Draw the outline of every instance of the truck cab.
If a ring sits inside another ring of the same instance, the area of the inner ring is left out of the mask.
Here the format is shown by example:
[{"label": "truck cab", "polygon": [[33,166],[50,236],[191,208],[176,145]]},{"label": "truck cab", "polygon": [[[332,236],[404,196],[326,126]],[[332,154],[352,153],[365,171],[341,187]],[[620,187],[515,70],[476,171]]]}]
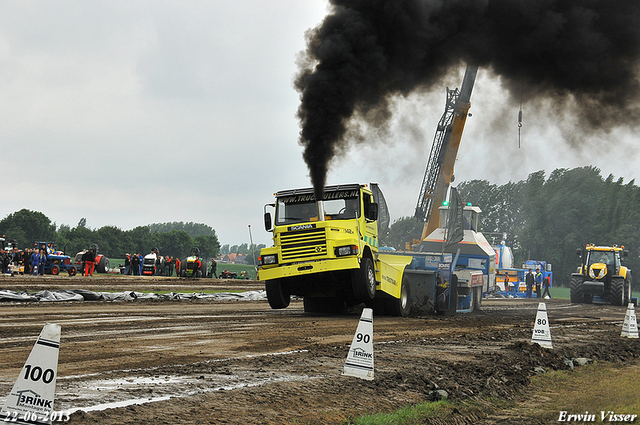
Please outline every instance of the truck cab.
[{"label": "truck cab", "polygon": [[262,248],[258,262],[258,278],[265,281],[268,299],[272,308],[284,308],[288,306],[291,295],[303,296],[305,300],[305,311],[320,311],[328,303],[340,303],[345,300],[355,303],[371,301],[375,295],[376,280],[373,262],[378,250],[378,229],[377,225],[378,205],[374,199],[373,193],[366,185],[347,184],[325,187],[322,202],[317,202],[312,188],[279,191],[275,195],[275,203],[265,206],[265,229],[273,233],[273,247]]}]

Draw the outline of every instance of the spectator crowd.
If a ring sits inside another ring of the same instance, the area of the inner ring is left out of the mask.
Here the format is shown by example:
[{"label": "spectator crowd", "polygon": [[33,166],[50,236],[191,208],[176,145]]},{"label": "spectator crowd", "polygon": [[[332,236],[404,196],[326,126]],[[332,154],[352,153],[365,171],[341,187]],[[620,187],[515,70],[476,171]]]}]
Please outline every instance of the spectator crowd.
[{"label": "spectator crowd", "polygon": [[44,275],[44,266],[47,259],[47,250],[43,248],[26,249],[23,251],[14,247],[11,249],[7,250],[3,248],[0,251],[0,262],[2,266],[2,272],[8,274],[17,273],[22,265],[25,275]]},{"label": "spectator crowd", "polygon": [[[36,248],[20,250],[15,247],[0,249],[0,266],[3,274],[44,275],[44,269],[49,254],[56,254],[55,247],[44,245]],[[155,249],[151,251],[156,254],[154,263],[148,264],[151,259],[147,258],[147,266],[155,266],[153,275],[164,276],[180,276],[182,261],[177,257],[167,256],[161,257]],[[124,268],[124,275],[140,276],[147,273],[142,273],[145,265],[145,257],[140,253],[126,253]],[[78,272],[86,276],[92,276],[95,269],[96,249],[88,249],[83,251]],[[218,278],[216,259],[211,258],[211,262],[208,267],[204,267],[207,278]],[[225,270],[226,278],[236,278],[235,273],[230,273]],[[249,278],[248,274],[243,272],[242,278]]]}]

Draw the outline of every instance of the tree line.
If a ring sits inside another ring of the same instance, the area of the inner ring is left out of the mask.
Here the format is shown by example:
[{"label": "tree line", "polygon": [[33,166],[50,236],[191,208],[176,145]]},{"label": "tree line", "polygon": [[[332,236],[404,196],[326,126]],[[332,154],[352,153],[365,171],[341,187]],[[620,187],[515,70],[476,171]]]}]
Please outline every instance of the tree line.
[{"label": "tree line", "polygon": [[[640,238],[640,189],[633,180],[627,183],[621,178],[616,179],[612,174],[603,179],[598,168],[588,166],[574,169],[556,169],[546,177],[544,170],[530,174],[526,180],[497,185],[484,180],[474,180],[460,183],[457,187],[461,199],[483,209],[478,230],[484,233],[490,243],[505,243],[513,250],[516,267],[527,259],[544,260],[553,265],[554,283],[567,286],[571,275],[580,264],[575,250],[587,244],[624,246],[630,253],[623,263],[640,274],[640,252],[637,242]],[[251,254],[251,247],[247,244],[221,247],[214,229],[204,224],[175,222],[139,226],[127,232],[113,226],[105,226],[96,230],[89,229],[84,218],[73,228],[64,224],[58,227],[42,213],[22,209],[0,220],[0,234],[18,241],[20,247],[31,247],[35,242],[52,241],[70,256],[96,243],[100,252],[112,258],[122,258],[126,252],[146,254],[155,247],[163,254],[182,258],[188,255],[192,247],[198,246],[204,258],[216,257],[221,252]],[[386,234],[380,236],[382,244],[404,250],[406,242],[420,237],[423,225],[412,217],[402,217],[393,223]],[[255,246],[256,257],[262,246]]]},{"label": "tree line", "polygon": [[[627,183],[621,178],[616,179],[613,175],[603,178],[598,167],[589,166],[573,169],[556,169],[546,177],[544,170],[530,174],[526,180],[497,185],[484,180],[474,180],[460,183],[457,188],[462,201],[480,207],[482,211],[479,227],[489,242],[497,244],[503,242],[514,250],[514,267],[518,267],[527,259],[547,261],[552,264],[555,284],[567,286],[571,275],[581,263],[575,251],[587,244],[624,246],[629,252],[629,256],[623,259],[623,264],[640,274],[640,251],[637,244],[640,239],[640,189],[633,180]],[[395,222],[382,240],[389,246],[404,250],[404,242],[419,237],[423,226],[413,218],[403,217]]]},{"label": "tree line", "polygon": [[9,215],[0,221],[0,235],[4,235],[7,240],[13,239],[17,241],[20,248],[33,247],[36,242],[54,242],[58,249],[73,257],[76,253],[96,244],[99,252],[111,258],[124,258],[126,253],[136,253],[147,254],[154,248],[158,248],[160,254],[182,258],[187,257],[193,247],[199,247],[202,258],[216,257],[220,252],[220,245],[215,230],[206,224],[177,222],[146,225],[125,231],[115,226],[105,226],[95,230],[86,227],[86,218],[81,219],[76,227],[63,224],[58,227],[43,213],[23,209]]},{"label": "tree line", "polygon": [[260,254],[260,250],[267,246],[264,244],[255,244],[251,245],[247,243],[245,243],[238,245],[233,245],[225,244],[221,246],[220,253],[224,255],[225,254],[239,254],[245,256],[245,262],[250,265],[257,265],[257,260]]}]

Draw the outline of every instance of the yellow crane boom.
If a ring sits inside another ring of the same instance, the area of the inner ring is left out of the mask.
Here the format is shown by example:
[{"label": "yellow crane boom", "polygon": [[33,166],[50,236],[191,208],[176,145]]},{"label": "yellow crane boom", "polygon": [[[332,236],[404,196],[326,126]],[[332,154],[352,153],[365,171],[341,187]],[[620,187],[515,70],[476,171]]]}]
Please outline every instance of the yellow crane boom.
[{"label": "yellow crane boom", "polygon": [[468,64],[461,88],[452,90],[447,88],[447,100],[444,113],[438,124],[422,185],[415,212],[415,218],[425,222],[420,240],[423,240],[439,226],[439,207],[444,200],[446,192],[454,177],[454,167],[462,135],[470,107],[470,98],[478,69],[476,65]]}]

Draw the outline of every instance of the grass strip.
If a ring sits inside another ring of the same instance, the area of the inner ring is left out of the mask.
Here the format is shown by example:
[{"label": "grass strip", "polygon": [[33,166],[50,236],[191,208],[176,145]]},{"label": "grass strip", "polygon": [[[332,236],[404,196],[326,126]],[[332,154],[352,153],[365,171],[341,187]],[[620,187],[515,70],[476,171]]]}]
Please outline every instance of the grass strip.
[{"label": "grass strip", "polygon": [[615,364],[607,362],[597,362],[571,370],[548,372],[532,378],[532,383],[513,400],[481,398],[456,402],[448,401],[428,402],[407,406],[390,413],[371,414],[345,420],[342,425],[406,425],[429,424],[469,424],[481,422],[482,419],[491,418],[501,423],[609,423],[613,422],[640,423],[640,369],[639,364],[627,365]]}]

